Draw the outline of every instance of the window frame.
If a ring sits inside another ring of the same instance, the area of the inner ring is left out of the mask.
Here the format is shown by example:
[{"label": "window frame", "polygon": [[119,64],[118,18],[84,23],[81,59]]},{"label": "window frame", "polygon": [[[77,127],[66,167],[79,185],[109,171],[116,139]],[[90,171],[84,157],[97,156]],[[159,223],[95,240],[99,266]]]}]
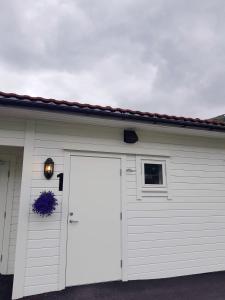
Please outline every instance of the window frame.
[{"label": "window frame", "polygon": [[[167,187],[167,183],[166,166],[166,160],[150,159],[141,159],[141,185],[142,189],[149,189],[151,190],[156,189],[154,190],[164,189]],[[163,184],[146,184],[145,181],[145,170],[144,165],[147,164],[153,164],[162,165],[162,180]]]}]

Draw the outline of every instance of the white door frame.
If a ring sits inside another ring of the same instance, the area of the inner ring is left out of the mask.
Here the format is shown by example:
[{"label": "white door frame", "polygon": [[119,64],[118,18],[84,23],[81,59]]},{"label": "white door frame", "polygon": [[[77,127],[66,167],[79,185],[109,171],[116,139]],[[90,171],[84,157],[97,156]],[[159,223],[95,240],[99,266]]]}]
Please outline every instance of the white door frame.
[{"label": "white door frame", "polygon": [[121,226],[121,248],[122,266],[121,273],[122,277],[122,281],[127,281],[127,227],[126,204],[125,177],[126,156],[121,154],[107,153],[102,152],[80,151],[65,151],[64,162],[64,186],[62,206],[61,236],[60,251],[59,274],[59,289],[64,289],[66,286],[66,273],[67,251],[67,243],[68,225],[69,201],[69,192],[70,170],[70,160],[71,156],[87,156],[98,157],[117,158],[121,160],[121,211],[122,215]]},{"label": "white door frame", "polygon": [[8,184],[6,202],[6,215],[4,229],[3,248],[2,252],[2,256],[1,273],[3,274],[7,274],[8,272],[8,252],[9,248],[10,228],[11,224],[12,208],[14,192],[13,190],[14,186],[14,182],[15,168],[16,159],[15,155],[3,154],[0,153],[0,160],[4,161],[9,162],[9,169],[10,175],[8,180]]}]

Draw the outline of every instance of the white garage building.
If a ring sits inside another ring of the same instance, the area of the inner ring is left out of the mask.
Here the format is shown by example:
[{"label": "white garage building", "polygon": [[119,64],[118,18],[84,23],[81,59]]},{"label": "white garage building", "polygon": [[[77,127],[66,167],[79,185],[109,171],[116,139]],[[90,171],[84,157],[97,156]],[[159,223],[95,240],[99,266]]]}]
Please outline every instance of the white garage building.
[{"label": "white garage building", "polygon": [[[225,123],[203,120],[154,114],[47,99],[12,94],[0,93],[0,274],[14,274],[13,300],[24,296],[59,290],[69,286],[119,280],[132,280],[161,278],[225,270]],[[51,216],[42,217],[32,211],[32,205],[43,191],[52,191],[60,204]],[[47,180],[44,173],[44,164],[49,157],[54,164],[54,172],[50,165],[53,176]]]}]

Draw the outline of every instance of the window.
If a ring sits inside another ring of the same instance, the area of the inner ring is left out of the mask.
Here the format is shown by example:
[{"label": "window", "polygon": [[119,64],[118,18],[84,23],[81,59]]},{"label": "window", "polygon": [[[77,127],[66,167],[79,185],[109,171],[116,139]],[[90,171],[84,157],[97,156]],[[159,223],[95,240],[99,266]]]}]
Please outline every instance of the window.
[{"label": "window", "polygon": [[144,163],[144,183],[147,184],[162,185],[163,183],[163,177],[162,164],[154,164]]},{"label": "window", "polygon": [[166,186],[166,161],[162,160],[147,160],[143,159],[142,162],[142,184],[143,188],[148,188],[148,187],[152,189],[154,187],[158,189],[159,188],[165,188]]}]

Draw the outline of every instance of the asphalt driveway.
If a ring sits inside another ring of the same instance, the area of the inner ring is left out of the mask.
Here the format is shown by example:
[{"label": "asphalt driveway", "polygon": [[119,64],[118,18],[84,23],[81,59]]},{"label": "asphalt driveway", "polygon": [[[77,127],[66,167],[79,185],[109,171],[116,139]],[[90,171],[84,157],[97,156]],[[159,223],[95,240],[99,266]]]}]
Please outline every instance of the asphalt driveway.
[{"label": "asphalt driveway", "polygon": [[[191,276],[166,279],[138,281],[106,283],[68,288],[63,291],[23,298],[27,300],[225,300],[225,272],[219,272],[217,273],[213,273]],[[12,286],[12,276],[0,276],[0,300],[9,300]]]}]

